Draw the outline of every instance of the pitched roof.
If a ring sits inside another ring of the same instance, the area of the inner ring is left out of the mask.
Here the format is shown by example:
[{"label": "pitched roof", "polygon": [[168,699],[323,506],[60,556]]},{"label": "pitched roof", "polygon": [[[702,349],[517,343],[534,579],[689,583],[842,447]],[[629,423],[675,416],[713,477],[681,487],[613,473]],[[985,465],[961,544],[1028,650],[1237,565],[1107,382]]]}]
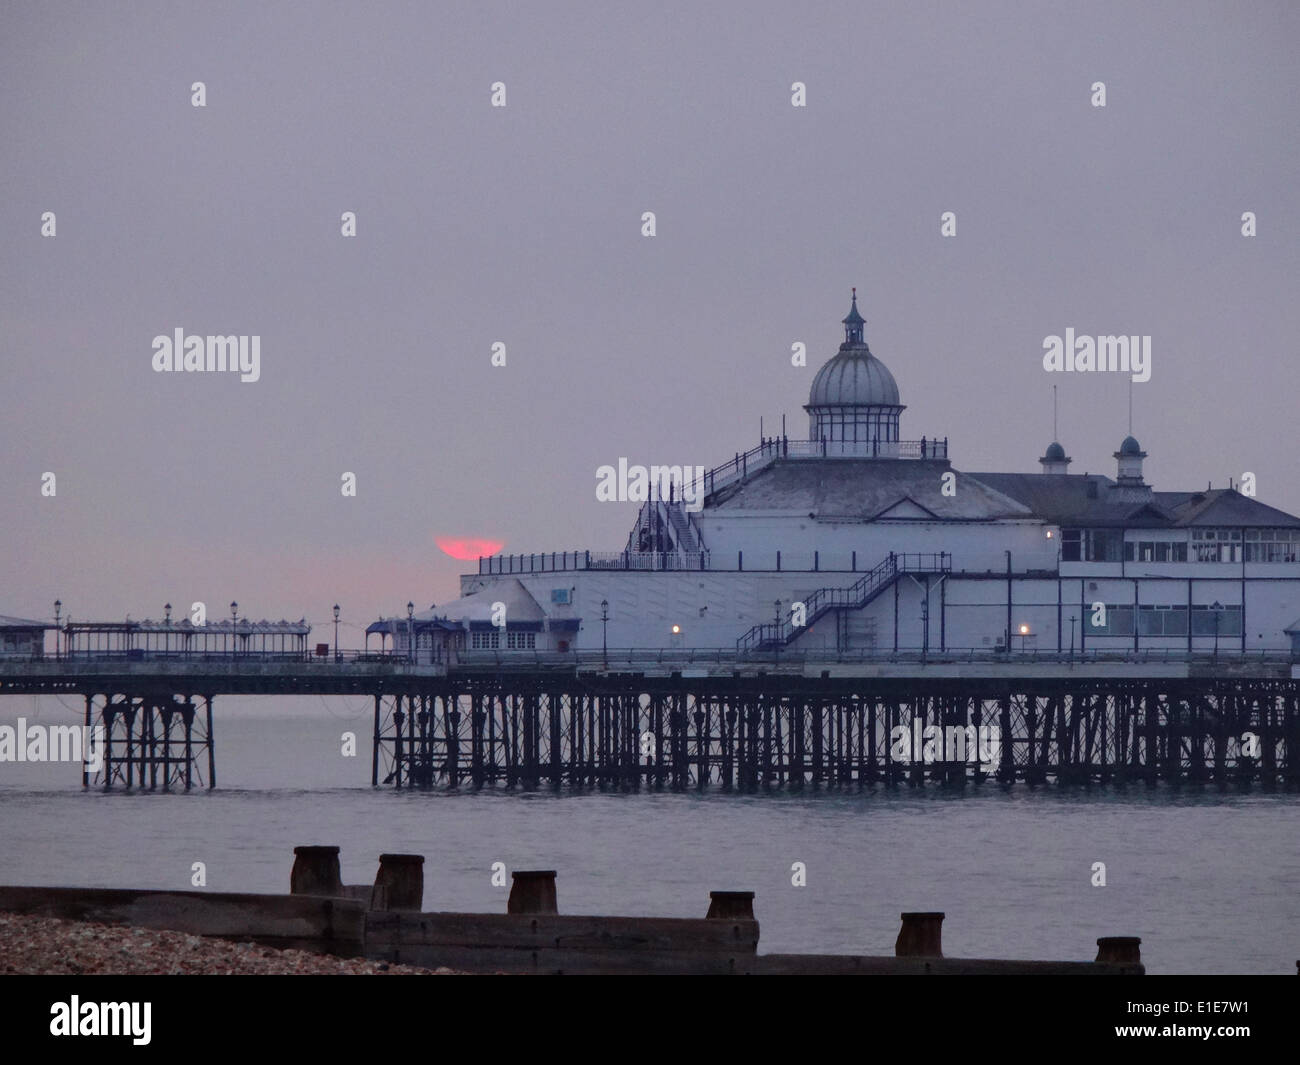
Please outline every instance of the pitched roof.
[{"label": "pitched roof", "polygon": [[51,629],[57,627],[52,623],[9,616],[0,615],[0,628],[15,628],[30,629],[34,628]]},{"label": "pitched roof", "polygon": [[710,500],[710,511],[788,511],[813,514],[817,520],[871,520],[902,504],[905,513],[916,507],[937,519],[951,521],[1033,517],[1028,507],[998,490],[955,470],[958,491],[952,496],[942,494],[942,475],[952,469],[945,460],[796,459],[775,461],[746,480],[721,488]]}]

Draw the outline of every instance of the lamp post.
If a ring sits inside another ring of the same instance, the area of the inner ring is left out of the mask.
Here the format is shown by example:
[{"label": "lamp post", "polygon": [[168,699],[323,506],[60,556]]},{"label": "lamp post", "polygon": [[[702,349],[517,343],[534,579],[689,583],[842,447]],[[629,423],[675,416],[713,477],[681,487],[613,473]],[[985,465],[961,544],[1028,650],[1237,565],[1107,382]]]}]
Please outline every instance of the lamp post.
[{"label": "lamp post", "polygon": [[61,657],[60,646],[60,617],[62,605],[61,600],[56,599],[54,603],[55,612],[56,646],[56,661]]},{"label": "lamp post", "polygon": [[407,607],[408,619],[408,661],[414,662],[413,612],[414,608],[413,602],[408,601]]},{"label": "lamp post", "polygon": [[1031,631],[1029,625],[1022,623],[1018,630],[1022,640],[1022,654],[1027,652],[1027,639]]},{"label": "lamp post", "polygon": [[334,644],[335,658],[336,662],[341,660],[338,643],[338,639],[340,612],[340,606],[336,603],[333,607],[334,631]]},{"label": "lamp post", "polygon": [[232,656],[237,657],[237,640],[236,636],[237,614],[237,607],[238,605],[236,601],[232,601],[230,605],[232,617],[231,642],[231,648]]},{"label": "lamp post", "polygon": [[1221,613],[1224,608],[1222,604],[1216,600],[1211,607],[1214,617],[1214,656],[1217,657],[1219,640],[1220,622]]},{"label": "lamp post", "polygon": [[609,604],[607,599],[602,599],[601,603],[602,639],[602,657],[604,668],[607,668],[607,623],[609,619]]},{"label": "lamp post", "polygon": [[164,605],[165,623],[168,630],[165,634],[165,652],[170,653],[170,639],[171,617],[172,606],[169,602]]},{"label": "lamp post", "polygon": [[1070,656],[1072,660],[1074,648],[1074,629],[1077,618],[1075,615],[1071,615],[1070,620],[1071,627],[1070,644]]},{"label": "lamp post", "polygon": [[781,614],[781,599],[774,600],[774,660],[779,663],[779,654],[782,635]]}]

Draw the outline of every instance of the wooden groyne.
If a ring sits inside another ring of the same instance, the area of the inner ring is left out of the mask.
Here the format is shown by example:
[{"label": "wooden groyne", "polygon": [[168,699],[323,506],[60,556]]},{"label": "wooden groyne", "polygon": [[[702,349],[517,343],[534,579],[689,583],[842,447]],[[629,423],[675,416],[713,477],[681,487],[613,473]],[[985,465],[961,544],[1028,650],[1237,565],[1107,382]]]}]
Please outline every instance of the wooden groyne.
[{"label": "wooden groyne", "polygon": [[468,973],[793,975],[798,974],[875,974],[879,975],[1006,974],[1139,975],[1145,973],[1137,937],[1101,937],[1094,961],[1035,961],[944,957],[941,912],[904,912],[892,955],[818,954],[761,954],[753,891],[713,891],[705,918],[560,914],[555,870],[515,871],[505,914],[424,912],[423,856],[385,853],[372,885],[346,885],[341,882],[337,846],[296,847],[288,895],[84,888],[0,887],[0,911],[166,930],[436,969],[445,968]]}]

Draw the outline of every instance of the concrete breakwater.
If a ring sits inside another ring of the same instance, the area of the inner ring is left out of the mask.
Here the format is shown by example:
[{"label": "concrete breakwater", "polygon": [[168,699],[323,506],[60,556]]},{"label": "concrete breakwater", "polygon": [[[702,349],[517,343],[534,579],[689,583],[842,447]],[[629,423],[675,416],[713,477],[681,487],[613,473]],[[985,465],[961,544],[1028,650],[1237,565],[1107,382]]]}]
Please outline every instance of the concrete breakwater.
[{"label": "concrete breakwater", "polygon": [[85,888],[0,886],[0,911],[157,929],[424,967],[483,973],[880,974],[1056,974],[1139,975],[1145,972],[1136,937],[1103,937],[1094,961],[1034,961],[944,957],[941,938],[943,912],[904,912],[893,955],[761,954],[752,891],[713,891],[705,918],[679,918],[559,914],[556,872],[549,870],[514,872],[506,914],[423,912],[423,856],[384,854],[372,885],[342,884],[337,846],[296,847],[289,895]]}]

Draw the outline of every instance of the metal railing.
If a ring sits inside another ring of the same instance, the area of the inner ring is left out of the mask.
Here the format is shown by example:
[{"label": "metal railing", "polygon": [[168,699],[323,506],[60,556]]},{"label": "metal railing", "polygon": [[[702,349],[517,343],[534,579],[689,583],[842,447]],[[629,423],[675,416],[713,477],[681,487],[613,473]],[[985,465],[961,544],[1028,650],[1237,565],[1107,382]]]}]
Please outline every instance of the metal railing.
[{"label": "metal railing", "polygon": [[825,587],[817,590],[803,600],[804,622],[798,625],[793,623],[793,605],[791,619],[754,626],[737,640],[737,652],[742,653],[771,646],[784,646],[832,609],[860,609],[903,573],[951,573],[951,555],[945,552],[931,553],[892,553],[858,580],[848,587]]}]

